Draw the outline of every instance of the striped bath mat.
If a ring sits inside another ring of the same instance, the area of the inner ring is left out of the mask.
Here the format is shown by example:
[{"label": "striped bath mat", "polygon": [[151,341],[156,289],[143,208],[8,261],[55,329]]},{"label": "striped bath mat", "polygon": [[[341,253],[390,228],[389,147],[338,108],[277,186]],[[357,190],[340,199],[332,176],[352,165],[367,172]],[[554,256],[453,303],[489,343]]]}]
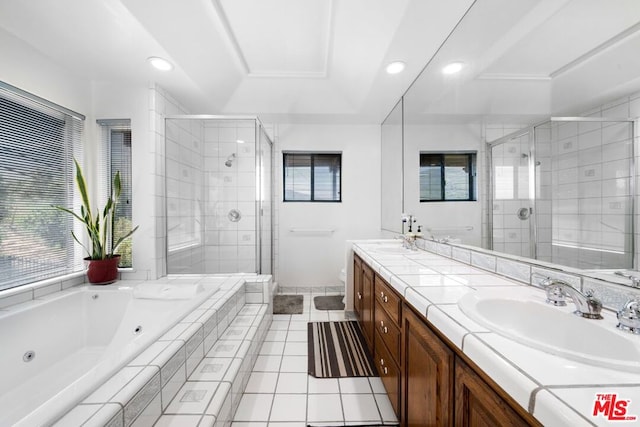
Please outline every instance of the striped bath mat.
[{"label": "striped bath mat", "polygon": [[339,322],[308,322],[308,373],[317,378],[360,377],[378,376],[374,366],[372,358],[368,350],[358,322],[354,321],[343,321]]}]

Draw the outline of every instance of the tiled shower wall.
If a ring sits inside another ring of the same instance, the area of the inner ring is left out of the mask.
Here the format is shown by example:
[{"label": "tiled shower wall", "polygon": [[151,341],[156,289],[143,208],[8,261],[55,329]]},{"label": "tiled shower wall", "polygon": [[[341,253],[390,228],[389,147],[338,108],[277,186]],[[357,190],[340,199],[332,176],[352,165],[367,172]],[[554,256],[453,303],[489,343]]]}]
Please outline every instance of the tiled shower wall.
[{"label": "tiled shower wall", "polygon": [[203,269],[203,252],[201,248],[202,232],[202,222],[196,219],[203,215],[203,165],[204,127],[202,121],[168,119],[166,123],[166,198],[167,220],[167,273],[206,273]]},{"label": "tiled shower wall", "polygon": [[[482,209],[482,221],[481,240],[483,248],[489,248],[492,240],[490,221],[494,206],[493,201],[489,199],[491,194],[490,190],[491,182],[491,171],[489,166],[480,170],[482,177],[482,190],[480,194]],[[485,123],[481,129],[483,141],[488,142],[495,140],[524,128],[527,124],[509,123]],[[522,233],[520,230],[516,235],[504,233],[504,218],[498,218],[497,223],[494,227],[498,229],[498,237],[503,239],[502,244],[513,243],[513,249],[522,248]],[[504,149],[499,153],[506,157],[511,157],[514,165],[520,167],[521,163],[521,155],[520,146],[505,150]],[[484,165],[491,165],[491,152],[485,145],[485,150],[481,155],[485,156]],[[502,216],[508,210],[512,207],[502,204],[499,208]],[[507,250],[502,246],[503,249],[496,248],[496,250]],[[504,165],[510,163],[506,159]],[[514,240],[509,242],[509,238]]]},{"label": "tiled shower wall", "polygon": [[[536,159],[543,164],[551,164],[551,168],[546,167],[539,171],[540,184],[536,208],[552,221],[553,246],[548,239],[537,247],[547,255],[551,251],[554,262],[580,268],[621,268],[631,265],[631,202],[631,159],[632,152],[631,127],[630,123],[602,122],[555,122],[551,126],[536,129]],[[550,203],[551,215],[547,215]]]},{"label": "tiled shower wall", "polygon": [[492,237],[494,250],[527,257],[531,256],[530,247],[530,228],[528,219],[519,219],[517,211],[530,206],[529,193],[529,181],[528,166],[529,140],[527,135],[492,148],[492,167],[494,172],[495,192],[491,207],[493,211],[493,220]]},{"label": "tiled shower wall", "polygon": [[[204,225],[204,256],[206,273],[256,272],[256,195],[255,120],[207,120],[204,124]],[[232,210],[239,212],[241,218],[236,223],[230,220],[229,215]],[[232,166],[224,165],[229,158]]]},{"label": "tiled shower wall", "polygon": [[[256,271],[256,207],[255,120],[181,119],[168,119],[167,124],[167,191],[168,237],[168,273],[231,273]],[[239,213],[239,220],[232,221],[231,212]]]},{"label": "tiled shower wall", "polygon": [[134,167],[147,168],[153,175],[154,193],[154,202],[152,206],[145,208],[150,210],[149,220],[151,224],[141,224],[145,227],[151,227],[149,240],[142,242],[145,250],[145,257],[139,261],[144,262],[148,259],[150,263],[148,267],[138,268],[139,262],[135,260],[136,270],[122,275],[132,279],[154,279],[167,275],[166,257],[167,247],[167,224],[165,190],[165,125],[164,120],[167,115],[189,114],[187,110],[176,101],[173,97],[160,87],[153,83],[149,87],[149,141],[148,145],[149,163],[136,165]]},{"label": "tiled shower wall", "polygon": [[[613,250],[621,245],[621,231],[630,221],[634,221],[636,242],[639,237],[639,208],[636,200],[635,218],[625,212],[625,204],[633,190],[624,182],[630,168],[628,163],[633,143],[636,164],[633,178],[637,197],[640,177],[638,158],[640,150],[636,119],[635,141],[631,141],[628,130],[624,124],[606,123],[558,123],[538,130],[537,160],[541,163],[536,167],[538,191],[542,196],[537,206],[539,227],[538,236],[541,243],[539,250],[543,260],[551,255],[551,231],[565,240],[581,238],[593,243],[601,243]],[[580,115],[586,117],[631,118],[640,117],[640,91],[589,110]],[[608,257],[614,255],[586,251],[578,256],[560,248],[554,248],[561,264],[568,263],[568,256],[578,260],[578,267],[589,268],[603,256]],[[512,124],[485,124],[483,130],[485,141],[492,141],[526,127]],[[488,247],[490,238],[489,217],[494,207],[489,200],[483,213],[483,246]],[[635,245],[634,257],[638,266],[639,245]],[[552,223],[551,218],[552,206],[556,213]],[[490,195],[488,184],[485,188],[485,194]],[[613,260],[603,260],[605,265]],[[502,225],[499,218],[497,226]]]},{"label": "tiled shower wall", "polygon": [[[256,261],[255,240],[256,236],[255,197],[255,121],[234,121],[223,123],[203,125],[201,139],[198,130],[192,129],[177,137],[179,141],[185,142],[192,138],[202,141],[202,181],[210,187],[203,186],[202,209],[205,214],[202,219],[204,226],[222,224],[221,229],[208,232],[203,228],[201,254],[188,254],[198,265],[203,273],[225,273],[239,271],[254,272]],[[166,162],[165,141],[165,116],[192,114],[162,88],[152,83],[149,88],[150,137],[148,150],[152,161],[139,167],[148,168],[154,179],[155,186],[153,206],[149,207],[152,231],[150,240],[142,243],[146,257],[150,254],[148,267],[136,262],[136,270],[122,275],[132,279],[153,279],[167,274],[167,212],[168,200],[165,195]],[[241,221],[230,226],[224,222],[230,206],[236,207],[243,215]],[[233,151],[237,156],[229,170],[223,163]],[[275,126],[266,126],[266,132],[274,138]],[[277,258],[277,240],[272,255]],[[183,177],[175,180],[187,184]],[[171,157],[176,160],[176,155],[172,152]],[[243,144],[237,143],[243,139]]]}]

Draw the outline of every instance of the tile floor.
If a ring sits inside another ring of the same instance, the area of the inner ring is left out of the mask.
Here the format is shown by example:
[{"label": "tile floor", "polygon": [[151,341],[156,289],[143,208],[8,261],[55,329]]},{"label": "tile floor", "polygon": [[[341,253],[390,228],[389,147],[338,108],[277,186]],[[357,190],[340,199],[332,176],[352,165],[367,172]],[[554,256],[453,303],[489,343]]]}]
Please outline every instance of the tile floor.
[{"label": "tile floor", "polygon": [[305,294],[303,315],[275,315],[262,347],[235,415],[232,427],[299,427],[332,425],[383,424],[396,425],[397,421],[380,378],[359,378],[317,379],[307,374],[307,321],[345,320],[345,313],[341,311],[318,311],[313,304],[313,294]]}]

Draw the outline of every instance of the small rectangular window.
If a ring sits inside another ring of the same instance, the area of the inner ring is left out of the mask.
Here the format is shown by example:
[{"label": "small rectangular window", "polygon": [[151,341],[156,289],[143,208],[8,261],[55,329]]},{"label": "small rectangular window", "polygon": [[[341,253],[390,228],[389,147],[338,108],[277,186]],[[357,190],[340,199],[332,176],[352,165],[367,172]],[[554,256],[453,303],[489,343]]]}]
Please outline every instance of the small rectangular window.
[{"label": "small rectangular window", "polygon": [[284,201],[336,202],[341,202],[341,153],[285,153],[283,155],[283,171]]},{"label": "small rectangular window", "polygon": [[420,153],[420,202],[441,201],[476,201],[475,181],[476,175],[476,153]]},{"label": "small rectangular window", "polygon": [[[129,119],[99,120],[96,122],[101,126],[102,138],[102,163],[103,186],[100,190],[101,199],[105,199],[112,190],[111,186],[116,173],[119,172],[121,183],[121,194],[114,217],[113,241],[111,242],[112,246],[119,240],[121,236],[129,232],[133,227],[132,220],[132,148],[131,123]],[[130,237],[120,244],[117,253],[121,255],[119,267],[132,267],[132,241]]]}]

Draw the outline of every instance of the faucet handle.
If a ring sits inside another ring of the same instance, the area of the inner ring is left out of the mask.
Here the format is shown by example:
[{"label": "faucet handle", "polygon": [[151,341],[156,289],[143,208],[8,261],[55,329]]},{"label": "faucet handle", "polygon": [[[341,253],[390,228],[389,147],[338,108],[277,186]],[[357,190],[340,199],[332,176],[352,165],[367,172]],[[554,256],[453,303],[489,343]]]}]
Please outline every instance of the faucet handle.
[{"label": "faucet handle", "polygon": [[640,334],[640,299],[633,297],[625,303],[621,309],[617,312],[617,316],[619,323],[617,324],[617,328],[635,334]]},{"label": "faucet handle", "polygon": [[602,319],[601,312],[603,305],[600,299],[594,296],[594,289],[589,289],[585,290],[586,304],[588,308],[588,313],[583,313],[581,316],[594,319]]},{"label": "faucet handle", "polygon": [[550,281],[545,280],[542,284],[545,290],[547,299],[546,298],[546,302],[551,304],[555,306],[566,306],[566,299],[568,295],[566,291],[560,286]]}]

